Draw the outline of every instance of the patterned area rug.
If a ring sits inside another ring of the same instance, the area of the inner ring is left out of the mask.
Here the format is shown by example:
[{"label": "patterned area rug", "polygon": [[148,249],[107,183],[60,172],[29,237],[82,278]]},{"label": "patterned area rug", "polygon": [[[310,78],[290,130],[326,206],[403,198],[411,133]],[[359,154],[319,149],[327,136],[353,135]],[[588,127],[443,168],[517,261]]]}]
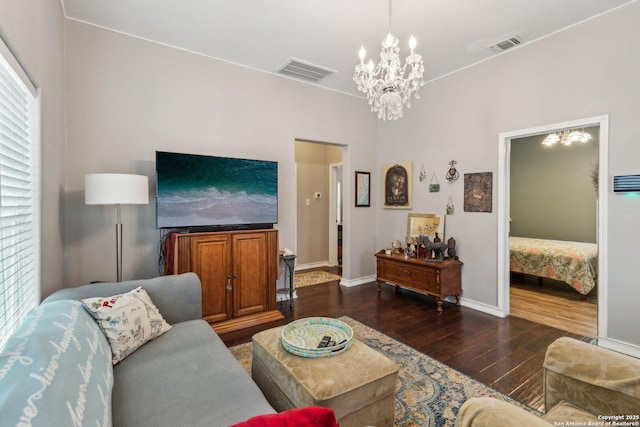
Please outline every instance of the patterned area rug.
[{"label": "patterned area rug", "polygon": [[335,274],[324,271],[308,271],[310,272],[295,273],[294,278],[294,287],[299,288],[319,284],[342,279],[340,275]]},{"label": "patterned area rug", "polygon": [[[456,416],[461,405],[471,397],[488,396],[505,400],[520,406],[537,415],[540,413],[477,381],[408,346],[344,315],[340,319],[352,327],[357,338],[372,348],[384,354],[399,365],[399,379],[395,396],[395,426],[411,427],[416,426],[454,426]],[[247,371],[251,373],[251,342],[230,348],[231,351]]]}]

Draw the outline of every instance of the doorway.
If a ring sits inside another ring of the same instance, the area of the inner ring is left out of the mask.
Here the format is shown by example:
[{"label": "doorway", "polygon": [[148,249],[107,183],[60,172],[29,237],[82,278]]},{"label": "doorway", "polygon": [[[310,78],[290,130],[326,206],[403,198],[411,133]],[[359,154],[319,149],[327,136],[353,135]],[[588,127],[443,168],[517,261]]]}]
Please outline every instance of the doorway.
[{"label": "doorway", "polygon": [[[517,144],[538,139],[538,144],[547,134],[569,129],[593,128],[597,134],[597,151],[599,160],[595,169],[590,172],[589,180],[595,179],[595,218],[591,218],[594,226],[590,231],[592,237],[582,237],[574,239],[594,240],[597,251],[597,282],[596,299],[597,307],[596,336],[604,336],[606,332],[606,323],[605,302],[607,297],[606,268],[606,197],[607,190],[608,115],[522,130],[501,134],[499,139],[498,220],[498,306],[505,317],[512,314],[511,295],[511,263],[515,261],[516,269],[519,260],[512,260],[510,256],[510,239],[512,230],[520,234],[537,234],[546,239],[558,238],[572,239],[558,231],[549,230],[550,234],[545,235],[534,227],[541,225],[542,229],[556,227],[565,231],[566,225],[556,224],[549,225],[535,224],[527,231],[527,227],[522,228],[523,214],[514,211],[518,195],[514,195],[511,185],[519,185],[511,181],[513,176],[512,168],[516,167],[512,162],[512,156]],[[550,282],[552,290],[559,286],[563,291],[563,281]],[[551,203],[541,207],[552,213],[555,209]],[[518,227],[512,226],[512,213],[517,216]],[[536,287],[540,282],[535,276],[526,280],[532,281]],[[563,180],[556,180],[555,185],[563,186]],[[557,221],[572,221],[570,217]],[[565,207],[562,211],[573,210]],[[564,286],[569,290],[569,284]],[[528,162],[532,161],[529,155]],[[577,292],[575,297],[579,300]],[[543,278],[543,289],[545,284]]]},{"label": "doorway", "polygon": [[296,270],[305,270],[337,266],[339,255],[338,245],[339,237],[338,225],[342,224],[343,204],[343,146],[327,143],[295,140],[296,181]]}]

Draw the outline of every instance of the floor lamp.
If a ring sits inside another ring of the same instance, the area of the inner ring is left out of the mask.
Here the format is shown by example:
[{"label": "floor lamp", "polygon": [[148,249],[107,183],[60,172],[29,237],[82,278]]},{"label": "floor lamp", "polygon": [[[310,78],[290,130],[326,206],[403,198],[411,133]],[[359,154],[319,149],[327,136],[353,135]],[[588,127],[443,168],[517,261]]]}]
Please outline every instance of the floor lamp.
[{"label": "floor lamp", "polygon": [[116,252],[117,281],[122,282],[122,233],[121,210],[120,206],[123,204],[148,204],[149,200],[148,177],[143,175],[123,174],[87,174],[85,177],[85,205],[116,205],[117,209],[116,238]]}]

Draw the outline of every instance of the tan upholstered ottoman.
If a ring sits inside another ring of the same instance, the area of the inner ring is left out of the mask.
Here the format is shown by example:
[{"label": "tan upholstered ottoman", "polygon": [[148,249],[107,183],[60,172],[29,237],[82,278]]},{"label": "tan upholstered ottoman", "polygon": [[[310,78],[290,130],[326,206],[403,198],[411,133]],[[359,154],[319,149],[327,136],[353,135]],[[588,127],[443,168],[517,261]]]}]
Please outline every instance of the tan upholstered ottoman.
[{"label": "tan upholstered ottoman", "polygon": [[378,427],[393,426],[394,422],[395,402],[394,396],[397,384],[398,367],[393,361],[359,341],[355,340],[351,348],[339,355],[325,358],[305,358],[288,353],[281,345],[282,326],[261,332],[253,336],[253,349],[252,376],[274,408],[279,411],[313,405],[328,407],[333,409],[341,427],[360,427],[369,425]]}]

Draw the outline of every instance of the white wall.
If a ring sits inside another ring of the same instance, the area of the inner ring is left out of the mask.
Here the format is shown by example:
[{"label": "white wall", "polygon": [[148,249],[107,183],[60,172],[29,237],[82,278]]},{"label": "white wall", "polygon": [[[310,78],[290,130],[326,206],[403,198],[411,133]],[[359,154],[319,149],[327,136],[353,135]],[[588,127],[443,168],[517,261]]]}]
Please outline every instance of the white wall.
[{"label": "white wall", "polygon": [[[463,298],[495,308],[498,302],[497,275],[497,203],[498,133],[609,114],[609,170],[611,174],[640,173],[640,142],[640,77],[640,3],[637,2],[539,41],[510,51],[496,58],[430,83],[423,88],[422,96],[400,121],[379,124],[378,169],[390,161],[414,160],[414,212],[443,212],[450,194],[457,210],[447,220],[447,235],[455,237],[458,243],[458,253],[463,263]],[[639,300],[640,254],[640,198],[615,195],[608,190],[609,249],[605,255],[608,260],[608,331],[600,331],[600,335],[625,343],[640,346],[640,312],[636,309]],[[493,213],[463,213],[463,173],[493,172]],[[377,246],[382,247],[392,240],[403,236],[406,228],[406,213],[379,209]],[[427,186],[417,181],[418,166],[424,161],[428,173],[437,172],[441,187],[440,193],[428,193]],[[444,179],[450,159],[456,159],[461,178],[452,185]],[[428,53],[424,59],[428,68]]]},{"label": "white wall", "polygon": [[[294,247],[295,202],[294,185],[295,140],[300,139],[348,145],[345,161],[348,177],[346,193],[352,194],[353,179],[351,170],[372,170],[375,166],[375,146],[377,119],[369,111],[365,100],[312,86],[72,21],[66,21],[67,143],[65,272],[67,285],[75,286],[92,280],[115,280],[115,208],[84,205],[83,178],[86,173],[101,172],[139,173],[150,177],[151,196],[154,192],[155,150],[161,150],[271,160],[279,161],[279,214],[280,246]],[[124,240],[124,258],[123,279],[151,277],[157,274],[159,232],[155,227],[155,207],[152,196],[150,206],[123,206]],[[346,278],[356,278],[375,273],[374,252],[375,209],[348,213],[346,220],[354,224],[347,237],[351,243],[348,256],[352,263],[342,271]]]},{"label": "white wall", "polygon": [[0,0],[0,35],[12,51],[36,87],[40,89],[41,111],[41,135],[42,181],[41,185],[42,223],[42,285],[41,292],[43,297],[64,286],[63,277],[63,239],[64,235],[63,212],[65,159],[64,108],[64,18],[59,0],[24,0],[20,1]]}]

